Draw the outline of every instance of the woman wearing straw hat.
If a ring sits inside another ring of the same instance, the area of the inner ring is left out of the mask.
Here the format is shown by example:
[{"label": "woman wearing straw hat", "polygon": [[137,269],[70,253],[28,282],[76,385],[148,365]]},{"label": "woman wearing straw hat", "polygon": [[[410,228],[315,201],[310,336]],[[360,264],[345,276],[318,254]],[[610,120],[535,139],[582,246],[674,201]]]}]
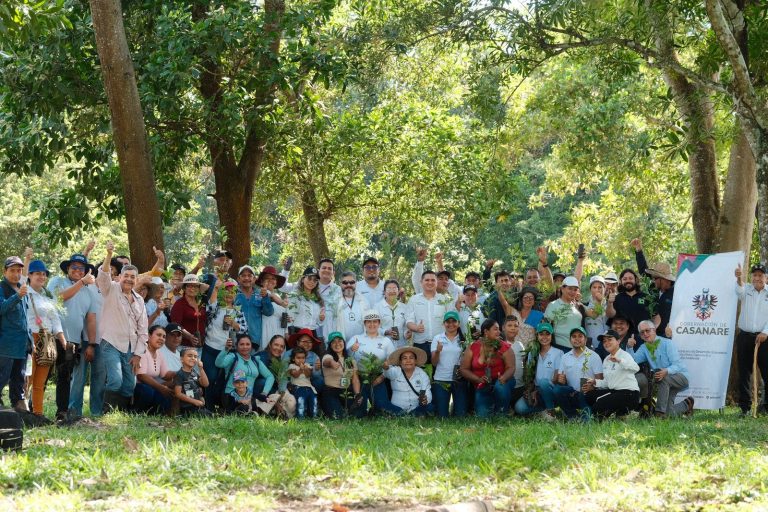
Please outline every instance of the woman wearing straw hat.
[{"label": "woman wearing straw hat", "polygon": [[406,346],[395,350],[388,358],[389,368],[385,370],[384,375],[390,381],[392,389],[391,407],[390,412],[399,415],[425,416],[433,413],[434,407],[432,403],[432,396],[429,376],[418,366],[426,364],[427,356],[423,350],[417,347]]},{"label": "woman wearing straw hat", "polygon": [[176,301],[171,310],[171,321],[182,326],[183,330],[183,338],[182,345],[195,347],[199,349],[203,345],[205,338],[205,330],[207,319],[205,304],[202,304],[202,294],[208,290],[209,285],[199,282],[197,275],[191,274],[187,274],[182,281],[182,288],[183,294],[182,298]]}]

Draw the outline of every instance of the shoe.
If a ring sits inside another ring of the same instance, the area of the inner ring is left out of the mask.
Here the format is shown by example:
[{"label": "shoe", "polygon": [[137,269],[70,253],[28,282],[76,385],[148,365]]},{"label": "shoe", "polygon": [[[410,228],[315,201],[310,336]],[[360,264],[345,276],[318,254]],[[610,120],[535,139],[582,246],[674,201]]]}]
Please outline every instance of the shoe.
[{"label": "shoe", "polygon": [[548,410],[544,410],[539,413],[539,418],[546,422],[555,422],[556,420],[555,416],[549,411]]},{"label": "shoe", "polygon": [[30,412],[29,408],[26,401],[24,400],[21,400],[17,401],[13,408],[18,412]]},{"label": "shoe", "polygon": [[693,415],[694,411],[694,398],[689,396],[684,399],[684,401],[687,407],[687,412],[683,414],[689,417]]}]

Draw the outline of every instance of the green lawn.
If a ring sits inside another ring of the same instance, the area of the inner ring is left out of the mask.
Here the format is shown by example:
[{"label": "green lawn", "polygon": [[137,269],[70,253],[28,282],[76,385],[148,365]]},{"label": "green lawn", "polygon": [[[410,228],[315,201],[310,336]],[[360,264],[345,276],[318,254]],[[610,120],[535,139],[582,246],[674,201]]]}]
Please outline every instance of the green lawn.
[{"label": "green lawn", "polygon": [[103,427],[44,428],[25,431],[25,449],[20,454],[5,454],[0,461],[0,510],[191,510],[328,510],[333,502],[353,508],[380,508],[489,499],[500,509],[587,510],[713,510],[768,508],[765,484],[768,474],[766,419],[739,418],[732,409],[725,414],[699,412],[692,420],[607,422],[602,424],[547,424],[535,421],[499,420],[493,422],[386,419],[363,421],[278,421],[261,418],[225,418],[178,420],[110,415],[103,420]]}]

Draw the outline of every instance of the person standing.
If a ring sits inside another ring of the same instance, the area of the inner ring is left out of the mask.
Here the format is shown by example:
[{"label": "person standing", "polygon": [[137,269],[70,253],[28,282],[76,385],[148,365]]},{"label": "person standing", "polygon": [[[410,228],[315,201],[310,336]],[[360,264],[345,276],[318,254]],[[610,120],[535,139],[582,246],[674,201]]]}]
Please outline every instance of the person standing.
[{"label": "person standing", "polygon": [[342,274],[341,281],[342,298],[339,302],[336,316],[337,320],[337,328],[342,333],[344,338],[348,340],[353,336],[364,333],[363,319],[364,313],[370,309],[369,303],[363,296],[356,292],[356,288],[357,284],[355,280],[356,276],[355,272],[347,271]]},{"label": "person standing", "polygon": [[443,320],[446,312],[454,310],[454,299],[449,295],[437,293],[437,277],[434,271],[428,270],[422,274],[421,283],[423,292],[412,297],[408,303],[407,328],[413,332],[413,345],[424,351],[427,355],[427,364],[430,364],[431,356],[431,344],[434,337],[443,332]]},{"label": "person standing", "polygon": [[25,385],[25,370],[27,358],[31,345],[31,335],[28,328],[26,311],[27,305],[24,299],[28,293],[28,287],[26,282],[22,282],[22,277],[24,264],[19,256],[12,256],[5,259],[4,270],[4,276],[0,284],[0,323],[2,327],[0,331],[0,395],[5,386],[9,385],[9,396],[11,404],[16,410],[28,411],[24,393]]},{"label": "person standing", "polygon": [[275,312],[267,289],[262,287],[257,293],[254,287],[256,276],[254,268],[249,265],[243,265],[238,272],[239,292],[238,292],[235,304],[241,307],[248,327],[249,337],[254,348],[258,349],[261,345],[262,325],[262,316],[271,316]]},{"label": "person standing", "polygon": [[740,264],[735,271],[736,283],[736,290],[741,306],[738,321],[739,332],[736,338],[738,373],[739,404],[742,414],[748,414],[752,405],[752,401],[759,398],[751,396],[751,387],[755,345],[759,345],[757,356],[758,360],[758,367],[764,382],[768,382],[768,346],[764,343],[768,336],[768,289],[766,285],[768,270],[763,264],[757,263],[750,268],[751,283],[745,285],[742,281],[742,269]]},{"label": "person standing", "polygon": [[110,262],[115,245],[109,240],[106,247],[106,256],[97,276],[96,282],[104,300],[102,309],[101,352],[99,361],[106,378],[104,397],[104,405],[111,410],[128,408],[133,394],[141,357],[146,350],[148,338],[148,321],[144,301],[133,289],[138,277],[138,269],[132,265],[123,265],[117,283],[110,279]]},{"label": "person standing", "polygon": [[[81,355],[76,365],[74,360],[65,361],[57,367],[56,389],[57,419],[70,419],[82,416],[83,397],[87,368],[91,366],[91,413],[96,416],[101,415],[101,395],[103,391],[104,376],[95,371],[96,366],[92,364],[98,356],[99,348],[96,331],[98,309],[100,305],[94,296],[95,286],[95,269],[83,254],[73,254],[69,260],[62,261],[59,266],[65,275],[55,277],[48,283],[48,290],[63,301],[65,313],[61,319],[64,336],[68,344],[72,344]],[[84,343],[84,333],[88,341]]]},{"label": "person standing", "polygon": [[363,275],[364,279],[358,282],[356,288],[357,293],[361,295],[365,298],[369,305],[377,303],[383,295],[384,289],[384,282],[380,277],[380,265],[378,260],[374,257],[368,257],[363,262]]}]

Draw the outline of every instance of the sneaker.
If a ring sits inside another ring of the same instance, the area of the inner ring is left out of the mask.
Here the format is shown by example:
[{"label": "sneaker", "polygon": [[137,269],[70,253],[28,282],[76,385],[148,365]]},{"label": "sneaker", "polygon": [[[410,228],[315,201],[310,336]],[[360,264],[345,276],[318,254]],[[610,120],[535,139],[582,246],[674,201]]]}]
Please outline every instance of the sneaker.
[{"label": "sneaker", "polygon": [[689,417],[693,415],[694,411],[694,398],[689,396],[690,397],[686,397],[684,401],[687,407],[687,412],[683,414]]},{"label": "sneaker", "polygon": [[539,418],[546,422],[552,422],[556,421],[556,419],[552,412],[548,410],[544,410],[539,413]]}]

